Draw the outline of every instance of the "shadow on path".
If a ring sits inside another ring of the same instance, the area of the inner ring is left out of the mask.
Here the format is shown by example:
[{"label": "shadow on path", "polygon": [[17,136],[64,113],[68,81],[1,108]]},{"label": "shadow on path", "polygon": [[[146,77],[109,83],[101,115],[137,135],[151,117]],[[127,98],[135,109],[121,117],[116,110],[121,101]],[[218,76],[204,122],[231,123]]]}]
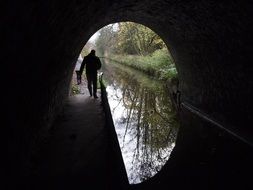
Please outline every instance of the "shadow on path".
[{"label": "shadow on path", "polygon": [[111,174],[113,170],[111,164],[111,156],[108,150],[109,146],[108,139],[108,133],[105,127],[105,118],[100,98],[95,99],[86,95],[78,95],[70,97],[65,106],[62,114],[57,119],[53,125],[51,135],[47,143],[41,150],[35,169],[35,178],[34,182],[30,184],[34,189],[76,189],[85,189],[89,188],[96,189],[112,189],[111,186],[113,179],[111,179]]}]

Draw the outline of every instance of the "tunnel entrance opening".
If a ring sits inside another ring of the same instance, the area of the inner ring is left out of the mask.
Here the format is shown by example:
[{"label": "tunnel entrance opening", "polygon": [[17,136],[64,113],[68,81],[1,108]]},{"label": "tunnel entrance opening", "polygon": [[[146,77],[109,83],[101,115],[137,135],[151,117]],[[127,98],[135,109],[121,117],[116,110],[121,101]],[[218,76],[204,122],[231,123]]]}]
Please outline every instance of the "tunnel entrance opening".
[{"label": "tunnel entrance opening", "polygon": [[[79,70],[83,57],[87,55],[92,49],[96,50],[97,54],[102,61],[102,66],[103,80],[106,85],[107,97],[112,115],[114,125],[121,151],[130,184],[137,184],[149,179],[158,173],[167,161],[169,160],[170,154],[175,146],[176,138],[179,126],[177,114],[178,104],[176,95],[178,86],[177,71],[172,57],[166,45],[159,35],[146,26],[132,22],[121,22],[108,25],[102,28],[93,35],[83,48],[77,61],[75,71]],[[76,74],[74,71],[72,81],[72,94],[84,94],[87,87],[85,74],[82,79],[82,85],[76,85]]]}]

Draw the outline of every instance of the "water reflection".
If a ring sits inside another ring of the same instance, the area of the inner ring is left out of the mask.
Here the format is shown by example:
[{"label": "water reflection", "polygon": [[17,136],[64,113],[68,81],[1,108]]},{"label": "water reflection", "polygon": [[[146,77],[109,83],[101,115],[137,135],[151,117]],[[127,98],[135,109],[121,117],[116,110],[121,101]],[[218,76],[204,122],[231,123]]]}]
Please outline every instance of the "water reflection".
[{"label": "water reflection", "polygon": [[169,158],[171,152],[175,144],[176,134],[177,136],[178,123],[175,112],[172,108],[171,102],[163,84],[149,78],[143,74],[127,67],[124,67],[115,63],[105,63],[103,69],[105,82],[107,86],[108,99],[112,113],[113,118],[116,131],[121,148],[123,158],[127,172],[129,181],[132,184],[139,183],[155,175],[159,171]]}]

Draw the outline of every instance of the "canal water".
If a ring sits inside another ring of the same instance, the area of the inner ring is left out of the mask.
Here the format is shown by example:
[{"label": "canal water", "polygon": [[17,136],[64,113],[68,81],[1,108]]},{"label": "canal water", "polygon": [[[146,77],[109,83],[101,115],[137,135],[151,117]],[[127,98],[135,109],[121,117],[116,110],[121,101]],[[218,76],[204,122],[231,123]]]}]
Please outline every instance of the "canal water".
[{"label": "canal water", "polygon": [[115,127],[129,181],[130,184],[135,184],[140,183],[152,177],[161,170],[161,169],[168,160],[172,150],[174,148],[179,124],[176,114],[174,110],[166,88],[164,83],[153,79],[143,73],[111,61],[105,60],[102,69],[104,82],[105,82],[108,99]]}]

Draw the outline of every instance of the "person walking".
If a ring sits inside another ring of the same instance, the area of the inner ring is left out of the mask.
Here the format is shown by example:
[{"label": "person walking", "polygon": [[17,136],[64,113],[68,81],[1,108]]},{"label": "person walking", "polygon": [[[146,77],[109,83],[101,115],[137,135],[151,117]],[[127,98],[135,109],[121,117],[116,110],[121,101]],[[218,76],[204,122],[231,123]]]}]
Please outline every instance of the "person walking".
[{"label": "person walking", "polygon": [[93,94],[94,98],[98,98],[97,93],[97,72],[101,67],[101,63],[100,59],[96,56],[96,53],[94,49],[92,49],[90,53],[86,56],[84,57],[80,67],[80,70],[78,71],[76,71],[79,76],[81,76],[83,72],[85,65],[86,67],[86,74],[88,86],[88,89],[91,97]]}]

